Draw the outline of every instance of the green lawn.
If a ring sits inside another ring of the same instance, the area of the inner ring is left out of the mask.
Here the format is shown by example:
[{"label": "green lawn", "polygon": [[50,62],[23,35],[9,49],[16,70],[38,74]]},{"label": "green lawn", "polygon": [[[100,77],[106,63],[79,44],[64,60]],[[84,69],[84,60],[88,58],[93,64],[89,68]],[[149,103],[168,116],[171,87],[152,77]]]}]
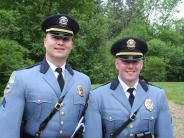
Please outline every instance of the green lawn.
[{"label": "green lawn", "polygon": [[161,88],[165,89],[168,99],[174,101],[175,103],[182,104],[184,105],[184,82],[155,82],[151,83]]}]

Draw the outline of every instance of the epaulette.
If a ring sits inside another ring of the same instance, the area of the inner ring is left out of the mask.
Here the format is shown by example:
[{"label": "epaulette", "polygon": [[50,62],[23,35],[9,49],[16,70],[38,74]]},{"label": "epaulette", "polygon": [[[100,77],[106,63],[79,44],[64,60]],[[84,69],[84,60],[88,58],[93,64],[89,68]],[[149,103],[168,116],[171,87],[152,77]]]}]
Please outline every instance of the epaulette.
[{"label": "epaulette", "polygon": [[24,68],[24,69],[28,69],[32,68],[41,64],[41,62],[34,64],[30,66]]},{"label": "epaulette", "polygon": [[94,90],[98,88],[107,84],[111,82],[106,82],[106,83],[99,85],[92,90]]},{"label": "epaulette", "polygon": [[30,66],[18,69],[17,71],[20,71],[25,69],[29,69],[34,67],[41,64],[39,63],[35,63],[37,64],[34,64]]},{"label": "epaulette", "polygon": [[161,89],[163,89],[161,87],[157,86],[156,85],[149,82],[147,82],[147,84],[152,86],[157,87]]}]

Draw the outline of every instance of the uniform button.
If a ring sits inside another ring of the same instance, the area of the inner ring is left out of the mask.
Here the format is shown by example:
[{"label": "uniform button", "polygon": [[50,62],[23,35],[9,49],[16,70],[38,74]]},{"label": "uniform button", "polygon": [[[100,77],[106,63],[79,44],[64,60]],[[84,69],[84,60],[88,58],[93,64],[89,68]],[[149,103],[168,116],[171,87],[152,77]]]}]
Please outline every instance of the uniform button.
[{"label": "uniform button", "polygon": [[154,117],[154,116],[152,116],[151,118],[153,121]]},{"label": "uniform button", "polygon": [[64,125],[64,121],[61,121],[61,125]]},{"label": "uniform button", "polygon": [[38,100],[38,103],[42,102],[40,101],[42,100]]},{"label": "uniform button", "polygon": [[61,114],[63,117],[65,113],[63,112],[61,112]]},{"label": "uniform button", "polygon": [[64,131],[60,130],[60,134],[63,134],[63,132]]},{"label": "uniform button", "polygon": [[109,116],[109,120],[112,121],[112,116]]},{"label": "uniform button", "polygon": [[135,125],[131,124],[130,123],[129,128],[134,128],[134,126]]}]

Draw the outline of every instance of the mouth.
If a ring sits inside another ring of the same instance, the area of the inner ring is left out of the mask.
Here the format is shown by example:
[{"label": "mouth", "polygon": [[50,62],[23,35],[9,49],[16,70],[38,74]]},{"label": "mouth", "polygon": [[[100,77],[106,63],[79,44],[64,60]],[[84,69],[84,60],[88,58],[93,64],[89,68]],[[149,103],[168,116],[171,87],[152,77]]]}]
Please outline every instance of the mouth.
[{"label": "mouth", "polygon": [[57,51],[64,51],[66,49],[64,48],[58,47],[60,48],[53,48]]}]

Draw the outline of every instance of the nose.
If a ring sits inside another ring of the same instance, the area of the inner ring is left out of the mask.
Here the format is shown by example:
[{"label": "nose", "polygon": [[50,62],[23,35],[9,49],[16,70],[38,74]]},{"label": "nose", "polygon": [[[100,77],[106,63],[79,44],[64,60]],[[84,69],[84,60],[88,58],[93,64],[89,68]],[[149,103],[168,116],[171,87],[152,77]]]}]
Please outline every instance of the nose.
[{"label": "nose", "polygon": [[63,39],[58,39],[57,42],[58,45],[63,45],[64,41]]}]

